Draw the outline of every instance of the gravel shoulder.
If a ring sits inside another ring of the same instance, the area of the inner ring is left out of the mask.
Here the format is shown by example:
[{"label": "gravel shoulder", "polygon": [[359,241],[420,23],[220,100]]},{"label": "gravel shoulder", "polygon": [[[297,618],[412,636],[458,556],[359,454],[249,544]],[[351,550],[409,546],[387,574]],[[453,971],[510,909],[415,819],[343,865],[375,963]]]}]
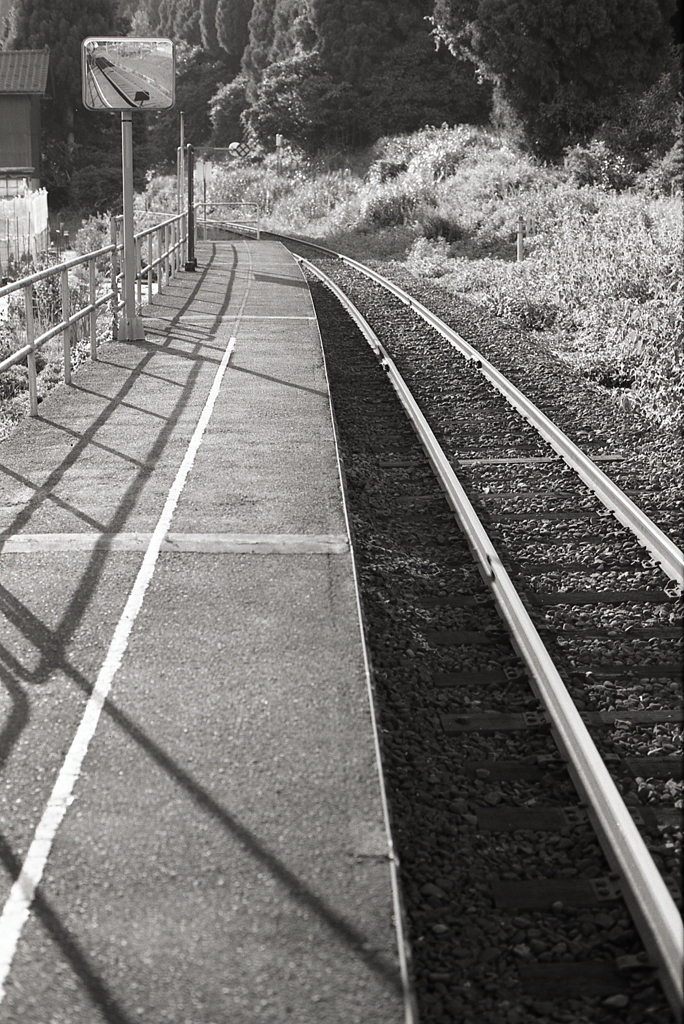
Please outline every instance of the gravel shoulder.
[{"label": "gravel shoulder", "polygon": [[624,489],[650,492],[651,496],[633,496],[635,500],[677,544],[682,544],[684,533],[684,447],[679,434],[651,424],[637,409],[629,411],[620,407],[619,394],[587,379],[566,363],[542,332],[524,331],[450,293],[433,281],[416,277],[397,261],[370,261],[369,265],[421,301],[473,345],[561,427],[576,444],[589,454],[620,453],[624,458],[623,463],[605,464],[601,468]]}]

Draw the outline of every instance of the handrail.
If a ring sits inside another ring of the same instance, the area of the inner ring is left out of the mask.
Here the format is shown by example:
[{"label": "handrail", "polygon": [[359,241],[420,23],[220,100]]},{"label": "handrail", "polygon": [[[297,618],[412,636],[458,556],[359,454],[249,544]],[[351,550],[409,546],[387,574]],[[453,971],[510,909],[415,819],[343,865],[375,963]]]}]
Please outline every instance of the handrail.
[{"label": "handrail", "polygon": [[23,287],[45,279],[64,269],[68,270],[89,260],[99,258],[113,252],[115,246],[111,244],[100,249],[69,260],[51,267],[46,268],[29,276],[0,287],[0,299],[13,292]]},{"label": "handrail", "polygon": [[[97,360],[97,311],[111,302],[113,337],[117,337],[119,312],[123,309],[124,275],[123,261],[118,258],[124,246],[119,237],[121,216],[110,220],[110,244],[93,251],[36,272],[0,287],[0,300],[23,290],[26,343],[0,361],[0,373],[26,360],[28,369],[30,415],[36,416],[38,406],[36,352],[60,333],[63,337],[64,378],[66,384],[71,382],[72,331],[76,324],[89,317],[90,357]],[[136,249],[136,298],[138,306],[142,305],[142,285],[146,277],[146,298],[149,305],[155,292],[154,277],[156,272],[156,294],[160,294],[183,263],[183,251],[187,241],[187,211],[183,211],[139,232],[134,237]],[[61,319],[36,336],[34,285],[58,275],[60,279],[61,303]],[[88,268],[88,301],[79,309],[71,310],[72,294],[69,285],[69,272],[85,264]],[[99,282],[96,262],[110,256],[109,288],[98,296],[98,285],[103,281],[101,272]],[[144,244],[147,257],[144,269],[142,263]]]}]

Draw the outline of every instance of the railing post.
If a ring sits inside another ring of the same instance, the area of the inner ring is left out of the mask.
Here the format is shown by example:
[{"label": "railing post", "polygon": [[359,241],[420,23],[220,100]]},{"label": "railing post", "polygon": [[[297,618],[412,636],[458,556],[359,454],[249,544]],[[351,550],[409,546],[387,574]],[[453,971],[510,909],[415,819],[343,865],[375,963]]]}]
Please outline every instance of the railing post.
[{"label": "railing post", "polygon": [[158,275],[157,294],[161,296],[165,282],[164,281],[164,242],[163,238],[165,230],[164,228],[158,228],[156,232],[157,246],[158,267],[157,271]]},{"label": "railing post", "polygon": [[[64,380],[68,386],[71,382],[71,326],[65,326],[63,332],[64,374]],[[68,270],[65,269],[61,271],[61,288],[62,320],[65,324],[68,320],[70,315],[70,301],[68,277]]]},{"label": "railing post", "polygon": [[[97,360],[97,310],[93,309],[89,315],[90,337],[90,354],[93,361]],[[91,305],[94,306],[97,298],[95,259],[89,260],[89,300]]]},{"label": "railing post", "polygon": [[139,237],[135,239],[135,255],[136,277],[136,314],[142,306],[142,243]]},{"label": "railing post", "polygon": [[118,334],[118,267],[117,244],[117,230],[115,217],[110,218],[110,238],[113,248],[111,255],[111,280],[112,302],[112,314],[113,330],[112,339],[116,341]]},{"label": "railing post", "polygon": [[[28,370],[30,413],[33,417],[37,416],[37,374],[35,352],[33,347],[27,358]],[[26,332],[27,344],[33,346],[35,337],[35,329],[33,307],[33,285],[26,285],[24,289],[24,297],[26,324]]]},{"label": "railing post", "polygon": [[147,292],[147,302],[150,306],[153,296],[153,278],[154,274],[153,270],[154,258],[154,249],[153,244],[154,232],[150,232],[147,236],[147,261],[148,265]]},{"label": "railing post", "polygon": [[181,234],[182,246],[180,252],[180,263],[184,264],[187,257],[188,226],[188,215],[187,210],[184,210],[181,222]]},{"label": "railing post", "polygon": [[257,240],[260,240],[260,207],[258,203],[256,206],[256,236]]}]

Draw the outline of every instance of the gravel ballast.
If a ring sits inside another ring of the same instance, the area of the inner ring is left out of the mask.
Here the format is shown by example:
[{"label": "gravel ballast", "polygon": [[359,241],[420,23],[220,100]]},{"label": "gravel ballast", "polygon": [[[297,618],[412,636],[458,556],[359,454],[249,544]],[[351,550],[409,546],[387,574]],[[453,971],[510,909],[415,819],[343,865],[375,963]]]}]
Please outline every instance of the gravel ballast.
[{"label": "gravel ballast", "polygon": [[[593,833],[586,825],[541,831],[484,829],[485,811],[575,806],[578,798],[547,730],[445,732],[446,716],[536,712],[540,708],[452,515],[375,357],[326,288],[314,284],[343,456],[394,829],[402,867],[402,881],[421,1020],[435,1022],[628,1021],[670,1020],[670,1013],[626,910],[619,899],[592,908],[557,899],[546,908],[504,908],[497,886],[554,879],[583,883],[613,877]],[[593,385],[578,381],[569,407],[561,399],[573,383],[543,352],[535,361],[529,340],[496,324],[488,350],[482,340],[492,327],[480,314],[464,323],[412,281],[398,282],[453,324],[591,454],[619,453],[624,460],[602,466],[619,482],[658,496],[662,526],[676,532],[682,509],[675,486],[678,453],[674,442],[659,446],[646,427],[617,423],[609,399],[601,409]],[[480,423],[453,380],[463,365],[418,327],[412,314],[339,264],[326,260],[323,267],[356,300],[398,363],[447,451],[456,444],[462,459],[496,452],[490,421],[498,419],[510,453],[548,454],[529,428],[502,403],[494,410],[484,392],[473,400],[483,406]],[[576,591],[600,584],[618,590],[662,587],[663,579],[614,521],[609,547],[583,523],[563,522],[565,550],[579,566],[560,578],[553,565],[531,577],[534,589]],[[597,658],[644,657],[623,639],[629,625],[679,623],[681,611],[671,605],[650,606],[644,621],[640,606],[621,603],[587,611],[584,605],[555,605],[534,610],[540,624],[582,631],[588,622],[605,633],[596,642],[568,635],[592,665]],[[469,487],[501,497],[494,515],[549,508],[541,487],[550,493],[554,512],[577,508],[576,483],[560,464],[551,471],[470,467]],[[636,754],[675,758],[681,746],[680,726],[668,724],[642,729],[595,729],[596,742],[620,768],[618,783],[627,800],[654,804],[660,797],[656,780],[624,774],[623,768]],[[628,693],[623,681],[570,674],[566,680],[579,705],[589,709],[675,707],[681,704],[681,681],[675,678],[638,679]],[[612,970],[628,956],[633,969],[616,973],[618,988],[545,986],[538,973],[554,965],[599,963]],[[520,534],[517,550],[536,562],[557,560],[562,548],[539,543],[539,533],[558,526],[543,519],[535,523],[536,539],[517,522],[491,523],[496,538]],[[665,874],[678,870],[682,828],[660,827],[652,850]],[[681,661],[681,641],[665,637],[646,642],[648,661]],[[681,802],[681,791],[670,787],[669,807]],[[518,498],[518,491],[536,491],[533,499]],[[476,393],[483,382],[473,369]],[[591,495],[581,506],[592,511]]]}]

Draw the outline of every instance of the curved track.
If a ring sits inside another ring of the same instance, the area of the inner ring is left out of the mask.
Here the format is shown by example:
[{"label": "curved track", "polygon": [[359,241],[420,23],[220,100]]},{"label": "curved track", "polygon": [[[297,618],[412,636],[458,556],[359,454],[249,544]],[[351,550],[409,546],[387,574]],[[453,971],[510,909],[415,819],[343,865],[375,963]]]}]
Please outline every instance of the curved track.
[{"label": "curved track", "polygon": [[[634,820],[587,727],[612,722],[640,727],[645,722],[678,722],[682,709],[666,709],[630,717],[629,706],[619,707],[612,717],[603,710],[582,714],[569,692],[568,672],[557,665],[558,644],[544,642],[529,612],[529,595],[521,594],[504,564],[512,545],[494,542],[475,508],[493,489],[488,486],[474,497],[478,484],[464,487],[451,464],[554,463],[548,452],[488,458],[462,459],[446,453],[430,425],[429,399],[424,414],[386,347],[340,287],[318,267],[299,256],[310,275],[316,275],[333,292],[356,323],[380,361],[406,411],[489,586],[542,709],[535,723],[549,725],[610,865],[618,877],[625,901],[660,977],[675,1015],[681,1018],[683,942],[681,918],[671,894]],[[598,466],[488,360],[426,307],[372,269],[330,249],[277,235],[291,247],[306,247],[369,278],[423,320],[465,360],[469,370],[486,379],[588,489],[589,499],[574,485],[572,492],[563,495],[552,482],[550,491],[530,492],[536,500],[547,495],[570,500],[549,510],[520,511],[518,492],[507,493],[497,481],[490,497],[509,500],[510,512],[490,512],[485,516],[496,528],[507,520],[538,519],[560,523],[579,518],[616,520],[640,549],[645,549],[668,580],[657,589],[624,588],[609,592],[605,588],[577,591],[563,585],[558,593],[541,592],[541,603],[564,605],[574,610],[584,604],[624,606],[646,602],[670,602],[684,591],[684,553]],[[477,728],[466,716],[441,716],[444,729]],[[641,676],[662,672],[663,666],[645,665]],[[572,633],[572,619],[566,619],[560,630]],[[665,635],[650,627],[647,634]],[[403,352],[404,361],[409,365],[412,359]],[[526,723],[535,725],[533,712]],[[638,557],[645,565],[643,550]]]}]

